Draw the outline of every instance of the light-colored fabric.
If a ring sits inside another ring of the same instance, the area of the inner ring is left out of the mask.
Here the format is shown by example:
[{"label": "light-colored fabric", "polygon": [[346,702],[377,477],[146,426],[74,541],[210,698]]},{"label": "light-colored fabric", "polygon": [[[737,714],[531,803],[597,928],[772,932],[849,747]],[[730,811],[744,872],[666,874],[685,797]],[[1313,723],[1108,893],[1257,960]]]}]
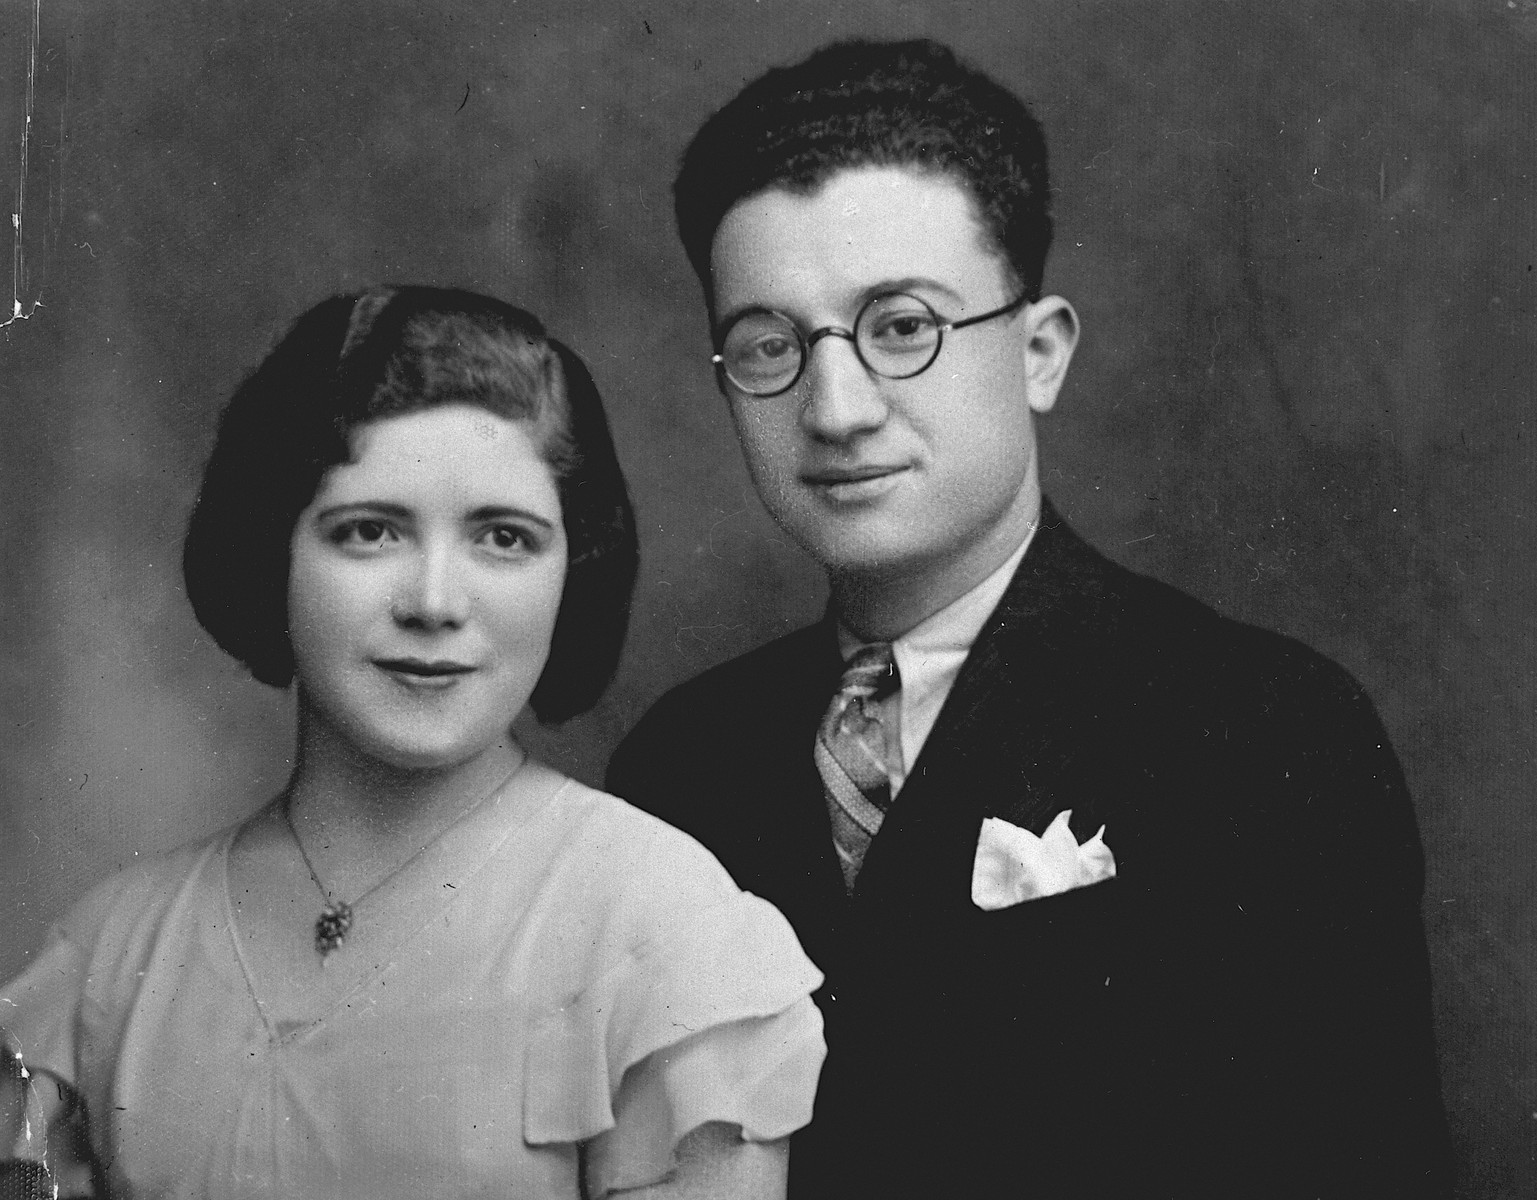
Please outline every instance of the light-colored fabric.
[{"label": "light-colored fabric", "polygon": [[392,904],[402,936],[325,1017],[300,1027],[278,1027],[264,1015],[239,950],[225,869],[234,830],[125,872],[89,894],[68,916],[27,972],[0,992],[0,1022],[32,1067],[49,1069],[78,1088],[89,1105],[94,1141],[118,1197],[474,1197],[579,1197],[579,1143],[586,1143],[588,1193],[657,1182],[669,1172],[678,1139],[704,1121],[732,1121],[752,1140],[779,1139],[807,1122],[823,1052],[820,1017],[808,996],[821,980],[778,910],[741,890],[697,842],[616,799],[532,763],[454,833],[453,846],[484,860],[447,888],[425,872],[418,896]]},{"label": "light-colored fabric", "polygon": [[839,684],[819,725],[813,749],[815,763],[822,778],[834,842],[847,888],[852,890],[867,847],[879,829],[890,800],[890,762],[899,752],[887,722],[899,719],[898,711],[884,703],[900,686],[889,642],[862,647],[846,665]]},{"label": "light-colored fabric", "polygon": [[[1011,556],[979,584],[893,641],[893,651],[902,690],[884,702],[900,712],[892,727],[900,730],[900,756],[893,755],[890,783],[893,800],[906,781],[972,647],[990,615],[995,610],[1033,540],[1035,526]],[[866,644],[840,624],[838,636],[841,655],[847,661]]]},{"label": "light-colored fabric", "polygon": [[1072,809],[1059,811],[1042,836],[998,818],[984,817],[974,858],[971,891],[972,903],[986,911],[994,911],[1106,881],[1117,875],[1114,854],[1106,843],[1104,825],[1086,842],[1079,844],[1070,827]]}]

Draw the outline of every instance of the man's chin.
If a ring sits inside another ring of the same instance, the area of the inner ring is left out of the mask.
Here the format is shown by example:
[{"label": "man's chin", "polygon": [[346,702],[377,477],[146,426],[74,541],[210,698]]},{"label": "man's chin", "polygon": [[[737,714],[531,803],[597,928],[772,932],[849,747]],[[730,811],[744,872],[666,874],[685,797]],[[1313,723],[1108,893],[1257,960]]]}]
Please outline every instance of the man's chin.
[{"label": "man's chin", "polygon": [[861,580],[871,584],[903,577],[922,571],[925,562],[937,560],[943,556],[923,546],[914,545],[910,536],[900,536],[904,531],[862,529],[841,531],[838,536],[795,537],[799,547],[833,578],[852,581]]}]

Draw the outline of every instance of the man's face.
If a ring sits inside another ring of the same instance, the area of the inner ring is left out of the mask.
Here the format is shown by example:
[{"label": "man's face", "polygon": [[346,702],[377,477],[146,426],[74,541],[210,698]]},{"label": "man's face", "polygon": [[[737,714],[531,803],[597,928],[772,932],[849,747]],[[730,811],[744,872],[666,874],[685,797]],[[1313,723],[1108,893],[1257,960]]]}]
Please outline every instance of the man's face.
[{"label": "man's face", "polygon": [[[1064,300],[1048,298],[1009,315],[946,333],[939,356],[925,372],[906,379],[886,379],[865,368],[848,339],[827,336],[814,343],[796,386],[778,396],[754,397],[727,383],[728,399],[754,484],[777,522],[837,580],[923,580],[953,599],[999,566],[1027,534],[1040,506],[1032,414],[1051,408],[1076,337],[1076,321]],[[727,213],[713,242],[712,269],[718,329],[747,307],[777,310],[799,326],[803,339],[826,325],[849,330],[870,297],[897,290],[921,298],[947,323],[1001,308],[1018,295],[963,186],[944,176],[896,166],[841,170],[810,196],[775,188],[742,200]]]}]

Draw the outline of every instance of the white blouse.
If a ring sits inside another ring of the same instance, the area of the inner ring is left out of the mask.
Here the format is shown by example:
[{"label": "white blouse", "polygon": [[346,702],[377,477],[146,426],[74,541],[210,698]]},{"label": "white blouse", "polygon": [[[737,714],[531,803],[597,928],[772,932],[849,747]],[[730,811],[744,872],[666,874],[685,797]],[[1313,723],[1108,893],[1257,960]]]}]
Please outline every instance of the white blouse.
[{"label": "white blouse", "polygon": [[[94,1148],[115,1196],[130,1197],[560,1197],[599,1196],[665,1179],[681,1137],[707,1120],[734,1123],[748,1140],[776,1140],[808,1122],[824,1049],[820,1015],[808,995],[822,980],[776,908],[738,889],[712,856],[689,837],[616,799],[529,762],[495,796],[449,832],[369,920],[394,922],[392,950],[358,966],[356,983],[317,1021],[283,1027],[269,1020],[236,932],[226,874],[235,829],[125,871],[87,895],[57,928],[28,971],[0,991],[0,1023],[30,1069],[52,1071],[85,1097]],[[281,820],[271,805],[250,820]]]}]

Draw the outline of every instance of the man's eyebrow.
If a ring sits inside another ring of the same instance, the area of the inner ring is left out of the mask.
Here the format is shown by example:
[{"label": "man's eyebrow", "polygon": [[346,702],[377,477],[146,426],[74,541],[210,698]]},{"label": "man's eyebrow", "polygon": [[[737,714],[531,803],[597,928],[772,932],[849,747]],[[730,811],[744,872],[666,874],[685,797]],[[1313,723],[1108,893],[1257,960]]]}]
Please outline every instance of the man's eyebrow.
[{"label": "man's eyebrow", "polygon": [[965,297],[949,286],[930,277],[918,276],[909,276],[895,279],[882,280],[863,289],[858,295],[858,303],[862,305],[875,296],[897,292],[909,293],[924,292],[940,292],[945,298],[958,304],[965,304]]},{"label": "man's eyebrow", "polygon": [[[965,297],[949,285],[927,276],[904,276],[879,280],[858,289],[850,296],[850,318],[873,297],[893,293],[938,293],[946,300],[961,306],[966,303]],[[753,311],[781,311],[761,302],[748,302],[721,313],[715,323],[715,331],[719,332],[743,313]]]}]

